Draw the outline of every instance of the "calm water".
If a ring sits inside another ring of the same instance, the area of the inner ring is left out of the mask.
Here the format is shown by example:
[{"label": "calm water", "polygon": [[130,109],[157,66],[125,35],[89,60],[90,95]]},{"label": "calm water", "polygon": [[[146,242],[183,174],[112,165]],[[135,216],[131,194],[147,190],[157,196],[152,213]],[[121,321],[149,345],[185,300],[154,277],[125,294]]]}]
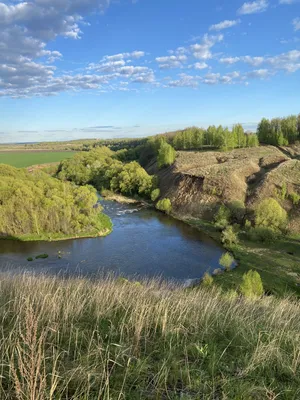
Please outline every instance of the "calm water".
[{"label": "calm water", "polygon": [[[218,261],[224,250],[208,237],[197,230],[156,211],[150,209],[140,208],[135,205],[124,205],[113,202],[102,201],[105,211],[113,219],[114,229],[112,234],[104,238],[70,240],[58,242],[30,242],[0,241],[0,270],[16,270],[40,272],[54,274],[92,276],[102,272],[107,273],[111,272],[127,277],[160,277],[170,280],[183,281],[200,278],[208,270],[212,270],[219,267]],[[27,261],[27,257],[33,257],[46,252],[50,258],[41,260]]]}]

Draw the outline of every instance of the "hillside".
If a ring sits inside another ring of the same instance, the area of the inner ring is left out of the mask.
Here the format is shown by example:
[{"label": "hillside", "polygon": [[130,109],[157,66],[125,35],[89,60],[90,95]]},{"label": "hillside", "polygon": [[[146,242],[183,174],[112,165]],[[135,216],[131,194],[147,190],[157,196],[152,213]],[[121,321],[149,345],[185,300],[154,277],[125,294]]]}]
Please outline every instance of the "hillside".
[{"label": "hillside", "polygon": [[[256,148],[236,149],[229,152],[216,152],[212,151],[204,152],[180,151],[173,166],[166,169],[158,170],[155,161],[148,165],[147,172],[158,174],[160,183],[161,196],[170,198],[174,213],[181,216],[210,219],[214,216],[217,206],[221,203],[226,203],[239,200],[252,209],[262,198],[271,197],[277,197],[282,188],[283,182],[287,184],[287,193],[300,193],[300,161],[293,157],[298,157],[298,148],[292,148],[284,151],[272,146],[261,146]],[[293,209],[294,220],[291,228],[299,229],[300,220],[297,211],[290,200],[282,200],[283,206],[289,210]]]},{"label": "hillside", "polygon": [[286,400],[299,399],[300,395],[300,308],[299,304],[286,299],[280,300],[270,297],[254,300],[249,300],[224,294],[215,288],[186,290],[152,282],[144,283],[130,283],[124,280],[103,279],[93,282],[80,279],[62,279],[28,275],[16,276],[2,274],[0,278],[1,290],[0,296],[1,308],[0,356],[2,360],[0,382],[0,398],[9,400],[80,399],[96,400],[123,399],[133,400],[192,399],[214,400],[229,399],[248,400],[279,399]]}]

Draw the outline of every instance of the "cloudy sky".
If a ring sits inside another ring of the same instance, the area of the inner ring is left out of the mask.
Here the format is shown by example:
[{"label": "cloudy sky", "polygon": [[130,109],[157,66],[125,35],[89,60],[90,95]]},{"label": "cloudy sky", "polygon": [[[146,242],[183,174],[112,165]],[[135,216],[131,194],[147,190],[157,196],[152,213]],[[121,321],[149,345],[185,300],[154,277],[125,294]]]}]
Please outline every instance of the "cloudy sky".
[{"label": "cloudy sky", "polygon": [[245,2],[241,0],[36,0],[25,2],[18,0],[0,0],[0,142],[16,142],[79,138],[141,136],[193,125],[223,124],[229,126],[237,121],[243,123],[247,129],[254,129],[261,117],[281,116],[300,112],[300,0],[260,0]]}]

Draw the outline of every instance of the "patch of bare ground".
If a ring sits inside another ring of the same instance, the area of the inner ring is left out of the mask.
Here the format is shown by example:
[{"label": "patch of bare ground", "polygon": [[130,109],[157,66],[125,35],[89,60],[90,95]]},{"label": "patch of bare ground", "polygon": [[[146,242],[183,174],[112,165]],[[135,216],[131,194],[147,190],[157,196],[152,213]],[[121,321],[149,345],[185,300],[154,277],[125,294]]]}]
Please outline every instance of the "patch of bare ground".
[{"label": "patch of bare ground", "polygon": [[159,171],[153,162],[147,170],[151,173],[157,173],[159,177],[161,193],[162,197],[169,197],[172,202],[174,213],[180,215],[209,219],[214,215],[217,205],[237,200],[247,203],[269,172],[285,164],[289,160],[288,156],[274,146],[263,146],[255,148],[238,149],[228,152],[191,152],[183,151],[179,152],[175,164],[171,167]]}]

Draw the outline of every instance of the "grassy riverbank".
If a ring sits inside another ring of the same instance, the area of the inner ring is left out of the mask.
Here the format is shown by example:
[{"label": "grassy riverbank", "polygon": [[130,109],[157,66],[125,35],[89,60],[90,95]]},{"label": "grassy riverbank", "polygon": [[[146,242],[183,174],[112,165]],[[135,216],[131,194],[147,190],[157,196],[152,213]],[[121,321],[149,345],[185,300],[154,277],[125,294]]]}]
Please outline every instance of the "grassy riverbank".
[{"label": "grassy riverbank", "polygon": [[120,280],[106,279],[94,282],[77,279],[71,280],[61,280],[56,278],[2,275],[0,277],[1,327],[0,335],[1,345],[0,398],[25,400],[62,399],[87,399],[91,400],[128,399],[256,399],[298,399],[300,395],[300,318],[300,305],[287,299],[279,300],[272,297],[251,301],[227,297],[215,288],[209,291],[202,288],[191,290],[175,289],[153,282],[138,284]]},{"label": "grassy riverbank", "polygon": [[[295,294],[300,297],[300,242],[298,238],[285,236],[273,243],[267,243],[251,242],[245,239],[244,235],[240,235],[238,245],[234,246],[230,249],[238,263],[238,267],[230,273],[223,274],[214,278],[216,283],[226,290],[231,289],[235,289],[240,285],[243,274],[251,269],[256,270],[261,276],[265,290],[278,296],[285,296],[291,294]],[[194,219],[185,219],[184,221],[204,232],[216,240],[220,242],[220,232],[216,229],[212,223],[206,221]]]},{"label": "grassy riverbank", "polygon": [[72,234],[71,235],[60,233],[50,233],[30,234],[15,236],[10,236],[0,237],[1,240],[13,240],[26,242],[41,241],[61,241],[74,239],[103,237],[107,236],[111,233],[113,229],[113,225],[111,219],[107,215],[100,213],[98,217],[98,221],[99,229],[95,229],[85,232],[81,232],[76,235]]}]

